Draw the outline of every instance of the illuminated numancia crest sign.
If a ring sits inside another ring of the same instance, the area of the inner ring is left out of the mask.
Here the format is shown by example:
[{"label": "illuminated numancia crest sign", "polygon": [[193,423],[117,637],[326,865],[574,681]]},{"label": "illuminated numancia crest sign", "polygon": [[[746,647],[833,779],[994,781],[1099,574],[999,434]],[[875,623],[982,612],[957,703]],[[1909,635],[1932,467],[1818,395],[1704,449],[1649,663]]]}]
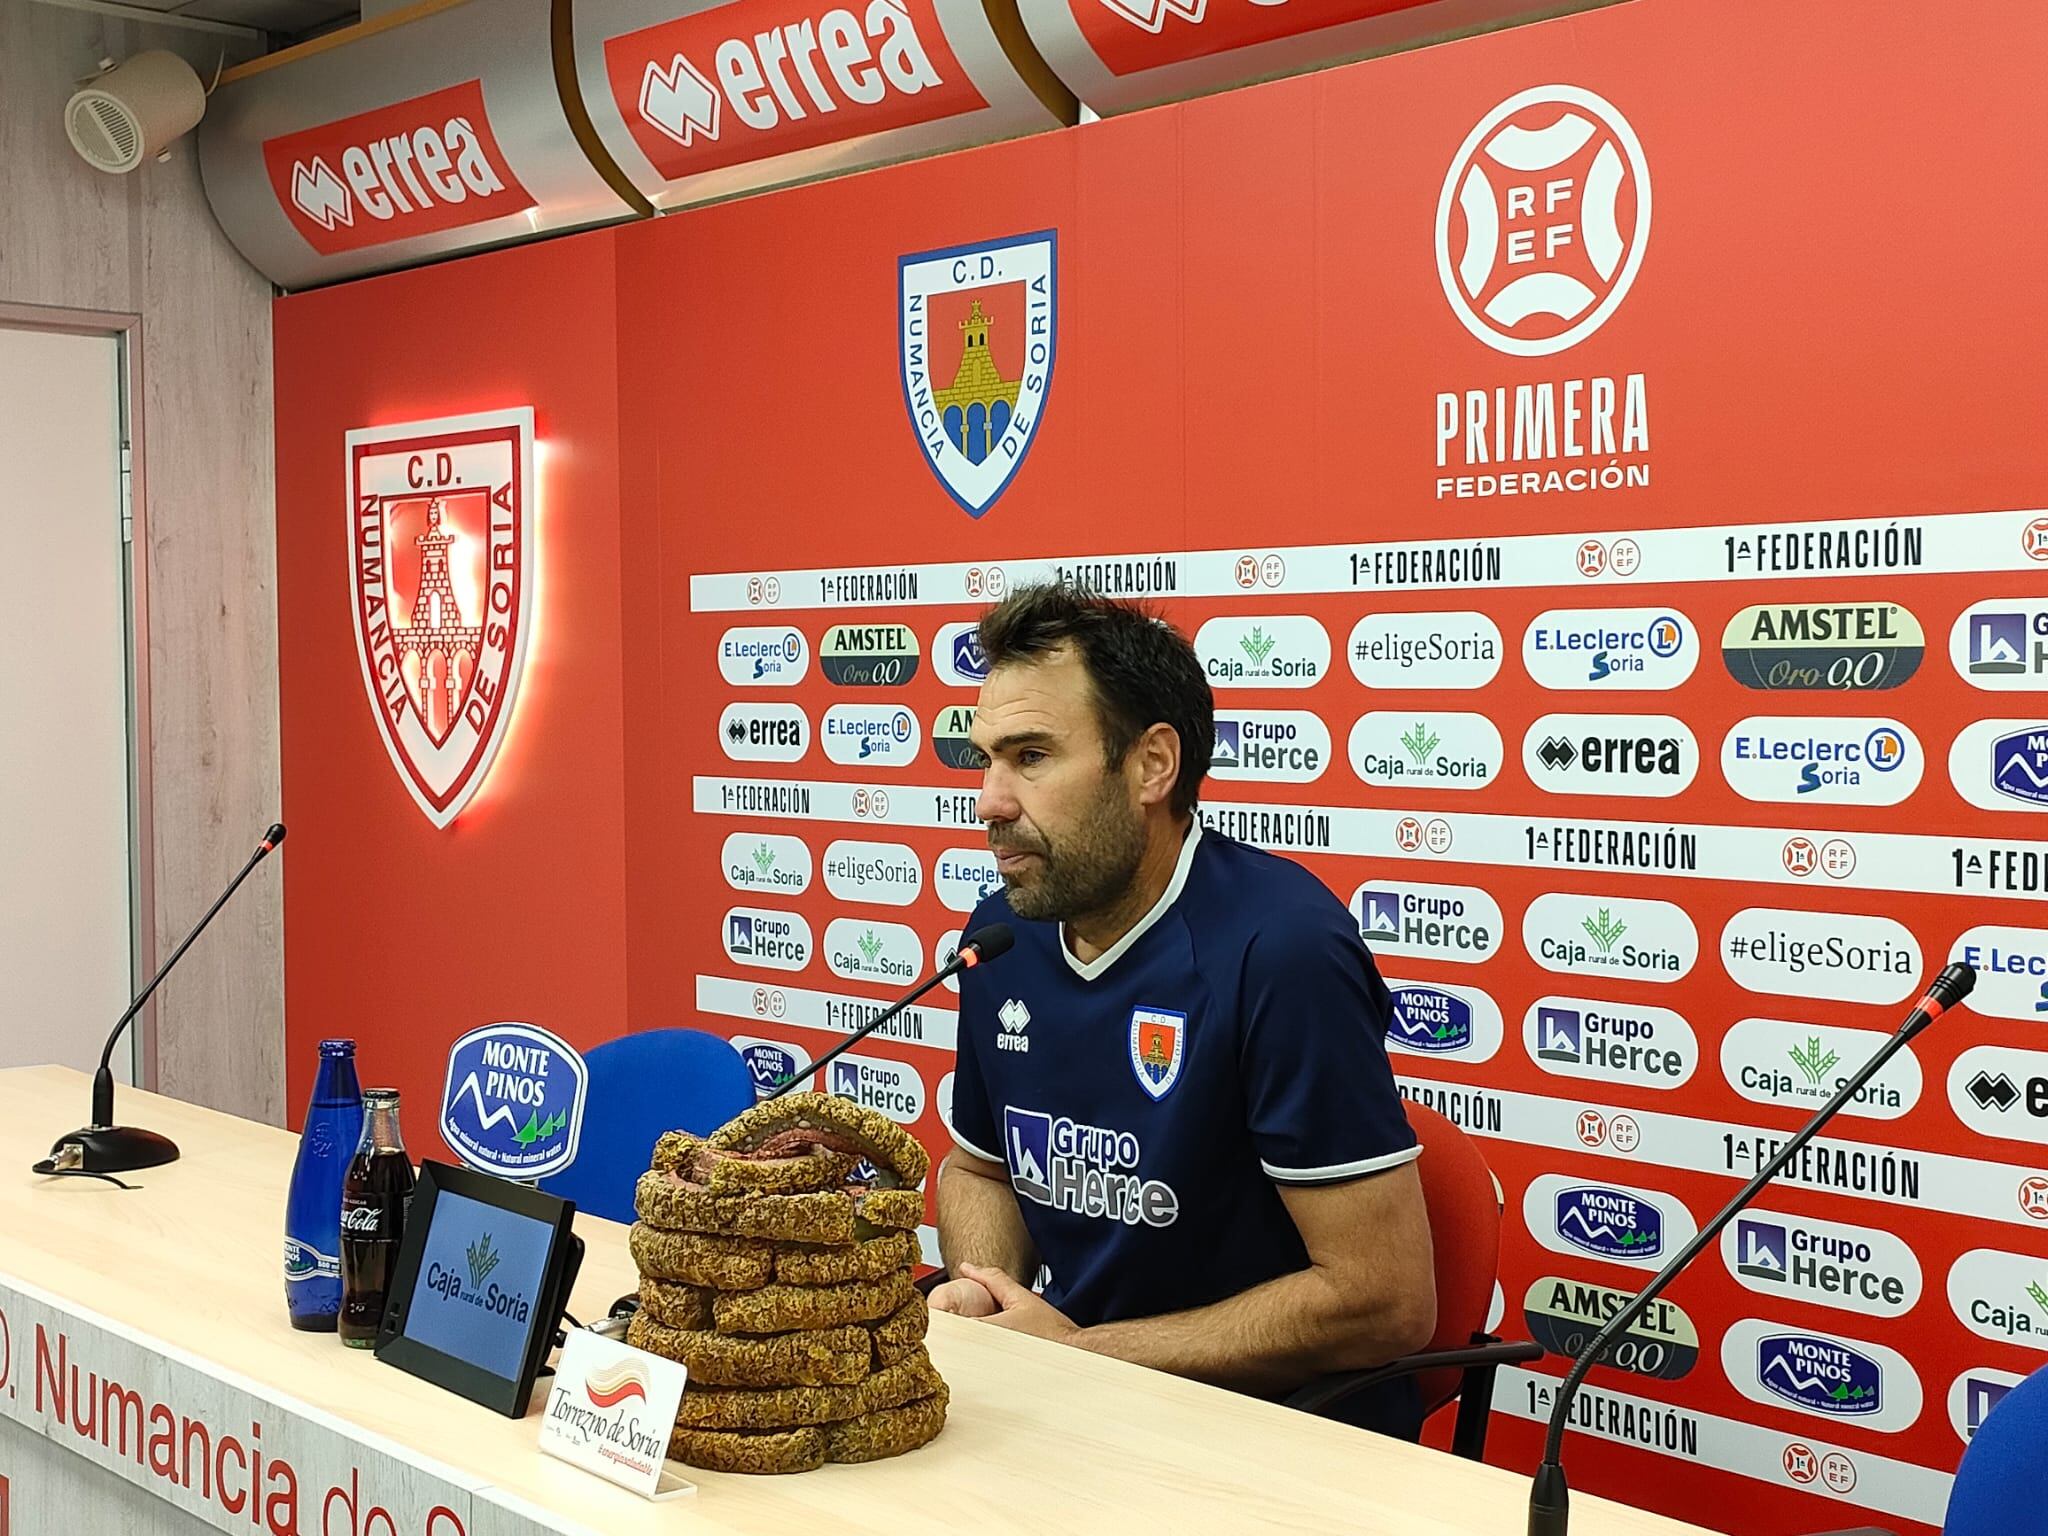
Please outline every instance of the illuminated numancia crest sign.
[{"label": "illuminated numancia crest sign", "polygon": [[357,430],[347,433],[348,563],[357,654],[373,717],[401,782],[436,827],[446,827],[460,814],[486,778],[510,721],[530,635],[533,581],[534,418],[530,406]]}]

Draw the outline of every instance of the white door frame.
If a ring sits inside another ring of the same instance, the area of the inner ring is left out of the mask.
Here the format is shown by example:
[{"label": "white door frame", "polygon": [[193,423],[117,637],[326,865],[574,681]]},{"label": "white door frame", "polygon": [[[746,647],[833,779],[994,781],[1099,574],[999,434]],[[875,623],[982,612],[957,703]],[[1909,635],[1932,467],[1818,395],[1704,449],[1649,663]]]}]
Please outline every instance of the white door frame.
[{"label": "white door frame", "polygon": [[[150,714],[147,508],[143,419],[143,326],[140,314],[0,302],[0,328],[114,338],[117,344],[124,512],[129,526],[123,543],[127,633],[130,883],[130,994],[156,970],[154,847]],[[158,1081],[157,1014],[153,997],[131,1025],[135,1085],[154,1092]]]}]

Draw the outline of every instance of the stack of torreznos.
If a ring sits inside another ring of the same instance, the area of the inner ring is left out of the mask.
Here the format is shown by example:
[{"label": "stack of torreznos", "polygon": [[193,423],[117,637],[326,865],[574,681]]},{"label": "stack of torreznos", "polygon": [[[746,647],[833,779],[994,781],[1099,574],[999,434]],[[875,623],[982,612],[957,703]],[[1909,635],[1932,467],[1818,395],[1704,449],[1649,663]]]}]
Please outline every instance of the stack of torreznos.
[{"label": "stack of torreznos", "polygon": [[690,1372],[669,1454],[679,1462],[719,1472],[782,1473],[894,1456],[928,1443],[943,1427],[949,1393],[924,1350],[927,1308],[912,1283],[928,1158],[920,1144],[886,1117],[831,1095],[790,1094],[752,1109],[706,1139],[671,1131],[655,1145],[652,1168],[638,1183],[631,1249],[642,1278],[629,1343],[684,1363]]}]

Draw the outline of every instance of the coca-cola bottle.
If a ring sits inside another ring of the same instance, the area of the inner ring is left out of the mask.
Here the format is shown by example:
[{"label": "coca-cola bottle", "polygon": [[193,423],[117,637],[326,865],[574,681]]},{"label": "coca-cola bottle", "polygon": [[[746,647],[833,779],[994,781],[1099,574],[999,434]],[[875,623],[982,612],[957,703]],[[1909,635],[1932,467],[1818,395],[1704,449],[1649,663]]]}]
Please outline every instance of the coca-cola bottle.
[{"label": "coca-cola bottle", "polygon": [[364,1091],[365,1118],[362,1137],[344,1179],[340,1225],[343,1296],[337,1329],[344,1343],[362,1349],[373,1345],[384,1309],[415,1182],[415,1173],[404,1148],[400,1127],[398,1090],[377,1088]]},{"label": "coca-cola bottle", "polygon": [[363,1106],[356,1072],[353,1039],[321,1040],[320,1061],[289,1190],[285,1228],[285,1269],[288,1310],[294,1329],[334,1332],[342,1297],[339,1226],[343,1182],[350,1159],[362,1136]]}]

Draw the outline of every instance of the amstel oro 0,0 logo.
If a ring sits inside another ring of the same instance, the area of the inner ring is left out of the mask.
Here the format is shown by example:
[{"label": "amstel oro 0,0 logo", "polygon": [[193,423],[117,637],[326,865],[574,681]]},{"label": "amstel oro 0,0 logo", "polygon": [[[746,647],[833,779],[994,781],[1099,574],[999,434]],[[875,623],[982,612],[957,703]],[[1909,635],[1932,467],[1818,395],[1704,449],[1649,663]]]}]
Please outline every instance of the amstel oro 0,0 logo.
[{"label": "amstel oro 0,0 logo", "polygon": [[1729,674],[1744,687],[1768,691],[1885,691],[1899,686],[1917,672],[1925,652],[1925,635],[1914,613],[1891,601],[1836,605],[1759,604],[1742,609],[1729,620],[1722,637],[1722,657]]},{"label": "amstel oro 0,0 logo", "polygon": [[836,625],[827,630],[819,646],[819,661],[826,678],[834,684],[852,687],[901,687],[917,674],[921,653],[915,634],[905,625],[883,624],[875,625]]}]

